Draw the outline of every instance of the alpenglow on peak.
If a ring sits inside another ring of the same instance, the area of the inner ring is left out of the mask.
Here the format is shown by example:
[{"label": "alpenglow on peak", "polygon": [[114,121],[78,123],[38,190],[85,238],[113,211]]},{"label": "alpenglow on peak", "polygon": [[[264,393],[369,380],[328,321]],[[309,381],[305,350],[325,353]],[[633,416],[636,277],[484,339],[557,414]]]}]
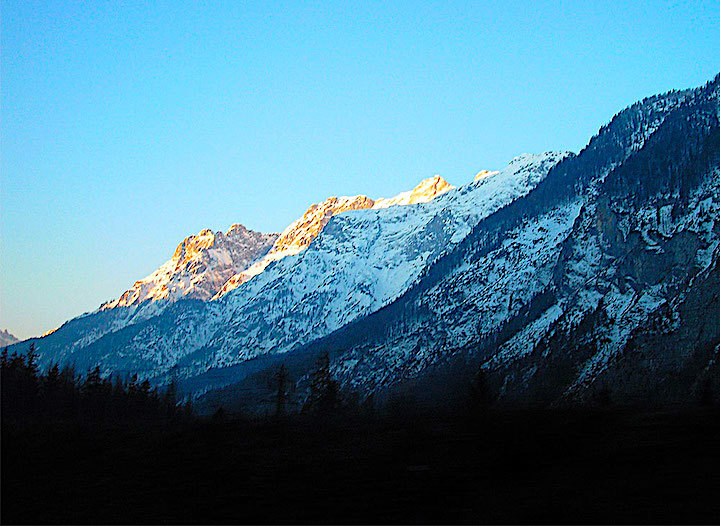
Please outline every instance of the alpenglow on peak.
[{"label": "alpenglow on peak", "polygon": [[205,301],[217,299],[265,270],[270,263],[297,254],[306,249],[321,232],[333,216],[353,210],[380,209],[396,206],[426,203],[455,188],[438,175],[422,180],[413,190],[400,193],[394,197],[374,200],[364,195],[333,197],[312,205],[280,234],[265,234],[249,230],[236,222],[225,233],[204,229],[196,235],[189,236],[178,245],[172,258],[150,275],[138,281],[117,299],[102,306],[103,310],[121,307],[137,307],[139,311],[132,316],[137,320],[156,314],[163,308],[159,305],[147,306],[162,300],[163,305],[181,299],[197,299]]}]

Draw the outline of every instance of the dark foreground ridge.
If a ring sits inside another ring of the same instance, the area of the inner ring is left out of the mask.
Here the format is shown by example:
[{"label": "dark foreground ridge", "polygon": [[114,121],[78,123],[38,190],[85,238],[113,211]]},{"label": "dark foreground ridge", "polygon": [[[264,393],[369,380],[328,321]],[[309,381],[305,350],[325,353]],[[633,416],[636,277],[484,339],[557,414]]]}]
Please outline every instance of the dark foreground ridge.
[{"label": "dark foreground ridge", "polygon": [[218,415],[212,419],[149,424],[47,423],[2,426],[2,523],[526,523],[714,523],[720,515],[720,414],[716,407],[654,412],[619,409],[492,410],[475,413],[422,410],[398,403],[382,415],[359,414],[324,417],[297,415],[278,420],[251,420]]}]

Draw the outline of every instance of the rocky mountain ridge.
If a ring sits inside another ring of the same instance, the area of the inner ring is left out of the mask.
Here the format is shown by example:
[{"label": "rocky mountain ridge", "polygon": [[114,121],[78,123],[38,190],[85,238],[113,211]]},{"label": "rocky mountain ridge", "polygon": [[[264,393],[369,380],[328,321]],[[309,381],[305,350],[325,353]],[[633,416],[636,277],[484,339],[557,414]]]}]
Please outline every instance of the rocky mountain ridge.
[{"label": "rocky mountain ridge", "polygon": [[20,340],[6,329],[2,329],[0,332],[0,347],[8,346],[19,342]]},{"label": "rocky mountain ridge", "polygon": [[158,314],[165,304],[184,298],[189,299],[210,300],[232,276],[245,269],[269,251],[278,237],[278,234],[265,234],[249,230],[241,224],[234,224],[224,234],[222,231],[214,232],[208,229],[203,230],[198,234],[187,237],[177,247],[171,259],[147,277],[137,282],[117,299],[102,306],[101,310],[133,307],[132,319],[141,320]]},{"label": "rocky mountain ridge", "polygon": [[472,182],[455,189],[437,177],[423,182],[415,190],[392,199],[374,201],[366,197],[334,198],[312,207],[248,267],[235,273],[211,298],[182,298],[149,317],[127,324],[121,309],[105,309],[76,319],[36,343],[42,360],[75,363],[82,368],[99,364],[106,373],[136,373],[160,384],[177,377],[185,392],[204,399],[228,399],[240,392],[268,398],[259,378],[281,363],[287,364],[302,394],[314,357],[326,350],[331,356],[333,373],[344,389],[380,395],[410,389],[414,396],[435,396],[455,379],[481,367],[501,403],[559,404],[591,401],[611,385],[618,400],[681,401],[719,385],[720,299],[717,294],[720,251],[720,76],[700,88],[650,97],[618,113],[579,154],[551,153],[519,156],[500,172],[480,172]]},{"label": "rocky mountain ridge", "polygon": [[[127,315],[132,309],[115,308],[102,310],[71,321],[64,327],[38,342],[42,360],[72,361],[82,368],[99,363],[108,372],[136,373],[162,381],[170,374],[191,378],[266,354],[282,353],[322,336],[357,318],[369,313],[401,294],[424,268],[469,233],[480,219],[531,191],[565,153],[520,156],[496,175],[452,189],[438,177],[420,185],[420,191],[396,199],[407,204],[375,208],[372,200],[350,198],[329,202],[364,209],[347,211],[328,217],[328,209],[316,205],[290,229],[298,234],[299,243],[288,249],[295,250],[321,226],[319,235],[294,255],[288,257],[286,245],[277,245],[286,250],[286,256],[272,261],[271,250],[266,258],[271,260],[264,269],[240,287],[209,302],[186,298],[170,303],[149,318],[128,320]],[[415,198],[422,202],[410,204]]]},{"label": "rocky mountain ridge", "polygon": [[415,393],[434,392],[440,372],[460,360],[468,367],[481,367],[489,374],[500,400],[510,403],[560,404],[591,401],[610,389],[617,401],[687,403],[705,389],[720,389],[718,353],[720,349],[719,296],[712,288],[719,278],[717,265],[720,242],[720,76],[700,89],[652,97],[618,114],[578,156],[563,160],[534,191],[481,222],[455,250],[428,268],[416,285],[387,307],[312,344],[313,350],[335,352],[334,372],[351,390],[384,392],[408,385]]}]

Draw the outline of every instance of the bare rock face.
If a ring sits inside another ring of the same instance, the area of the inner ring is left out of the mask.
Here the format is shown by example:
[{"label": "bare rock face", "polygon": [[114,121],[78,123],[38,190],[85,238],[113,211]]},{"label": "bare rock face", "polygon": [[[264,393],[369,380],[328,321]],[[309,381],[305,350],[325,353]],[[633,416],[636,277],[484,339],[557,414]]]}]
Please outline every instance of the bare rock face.
[{"label": "bare rock face", "polygon": [[103,305],[102,310],[134,306],[144,302],[154,302],[160,300],[173,301],[182,298],[208,300],[216,294],[230,277],[243,270],[270,250],[278,234],[265,234],[249,230],[242,225],[236,223],[226,232],[219,231],[215,233],[208,229],[203,230],[198,234],[187,237],[177,247],[171,259],[150,275],[136,283],[116,300]]}]

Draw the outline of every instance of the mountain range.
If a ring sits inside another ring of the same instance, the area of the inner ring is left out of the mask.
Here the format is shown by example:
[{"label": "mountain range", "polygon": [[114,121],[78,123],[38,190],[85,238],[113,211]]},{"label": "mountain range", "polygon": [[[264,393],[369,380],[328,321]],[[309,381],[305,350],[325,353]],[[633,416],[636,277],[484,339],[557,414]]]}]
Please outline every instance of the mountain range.
[{"label": "mountain range", "polygon": [[702,87],[649,97],[616,114],[579,153],[557,152],[519,155],[498,172],[483,171],[466,183],[455,188],[437,175],[393,198],[333,197],[314,205],[280,234],[254,232],[237,223],[224,233],[205,230],[182,241],[170,259],[115,300],[70,321],[34,342],[43,368],[52,363],[73,364],[81,372],[98,365],[104,374],[137,375],[158,384],[179,380],[182,391],[198,400],[228,400],[239,393],[263,399],[263,375],[282,363],[289,367],[301,398],[314,358],[327,351],[333,373],[344,389],[365,395],[407,392],[431,398],[477,369],[484,370],[500,403],[557,404],[587,402],[610,390],[614,399],[631,402],[683,402],[720,386],[720,305],[720,75]]},{"label": "mountain range", "polygon": [[11,345],[20,341],[18,338],[5,329],[1,329],[0,332],[0,346],[7,346]]}]

